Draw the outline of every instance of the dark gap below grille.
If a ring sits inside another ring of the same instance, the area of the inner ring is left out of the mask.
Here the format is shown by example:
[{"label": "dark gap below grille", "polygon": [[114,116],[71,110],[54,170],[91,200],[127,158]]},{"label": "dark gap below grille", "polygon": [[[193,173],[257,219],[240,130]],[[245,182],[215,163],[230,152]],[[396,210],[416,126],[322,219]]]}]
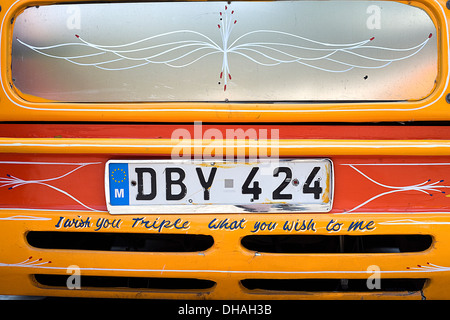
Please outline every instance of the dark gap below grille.
[{"label": "dark gap below grille", "polygon": [[152,252],[196,252],[206,250],[212,246],[214,242],[213,237],[208,235],[176,234],[148,234],[124,233],[65,232],[53,231],[29,231],[26,236],[28,243],[33,247],[45,249],[61,249],[84,250],[117,251]]},{"label": "dark gap below grille", "polygon": [[242,238],[241,243],[243,247],[249,250],[260,252],[273,253],[374,253],[386,253],[417,252],[424,251],[430,247],[433,241],[431,235],[360,235],[356,236],[342,235],[250,235]]},{"label": "dark gap below grille", "polygon": [[422,290],[427,280],[428,279],[385,279],[381,278],[379,281],[379,289],[377,288],[370,289],[367,283],[367,279],[249,279],[241,280],[241,283],[246,289],[253,290],[288,291],[328,292],[355,292],[406,291],[410,292]]},{"label": "dark gap below grille", "polygon": [[[135,277],[103,276],[92,276],[80,275],[80,285],[82,290],[89,287],[96,288],[119,288],[142,289],[178,290],[199,290],[212,288],[216,283],[210,280],[187,278],[157,278]],[[69,275],[34,274],[34,279],[41,285],[55,287],[67,287],[67,282]]]}]

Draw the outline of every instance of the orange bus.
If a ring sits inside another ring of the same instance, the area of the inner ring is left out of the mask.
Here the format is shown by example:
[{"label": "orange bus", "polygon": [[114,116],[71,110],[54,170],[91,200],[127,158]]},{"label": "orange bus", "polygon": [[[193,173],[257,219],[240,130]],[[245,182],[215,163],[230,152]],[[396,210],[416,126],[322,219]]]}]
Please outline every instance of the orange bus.
[{"label": "orange bus", "polygon": [[0,185],[0,295],[167,299],[448,299],[450,279],[450,212],[449,41],[449,4],[439,0],[387,1],[296,1],[168,2],[1,0]]}]

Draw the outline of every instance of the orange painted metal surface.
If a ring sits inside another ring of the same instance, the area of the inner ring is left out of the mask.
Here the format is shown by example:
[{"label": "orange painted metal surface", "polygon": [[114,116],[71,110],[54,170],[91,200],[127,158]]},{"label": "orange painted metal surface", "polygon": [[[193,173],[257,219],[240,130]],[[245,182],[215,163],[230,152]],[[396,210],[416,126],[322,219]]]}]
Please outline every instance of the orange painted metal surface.
[{"label": "orange painted metal surface", "polygon": [[[1,67],[0,125],[0,294],[50,296],[183,299],[449,299],[450,271],[450,126],[430,122],[425,126],[375,125],[374,121],[448,120],[449,50],[448,10],[443,0],[420,0],[406,3],[422,8],[430,15],[438,32],[439,68],[434,91],[427,97],[420,101],[316,103],[135,103],[81,104],[46,101],[20,94],[13,84],[10,67]],[[210,128],[222,134],[216,153],[249,156],[259,155],[264,146],[260,140],[226,138],[227,130],[276,130],[279,138],[274,146],[281,158],[330,158],[334,166],[334,203],[330,213],[303,212],[226,214],[220,212],[205,214],[112,215],[107,212],[105,194],[105,165],[108,160],[134,160],[171,159],[175,148],[181,148],[195,158],[211,147],[211,139],[201,139]],[[385,251],[290,252],[280,253],[246,248],[243,238],[250,236],[295,236],[323,236],[343,241],[370,236],[391,237],[429,236],[430,242],[409,252]],[[74,237],[104,235],[199,235],[212,237],[213,243],[205,249],[190,251],[145,252],[98,249],[95,242],[88,242],[84,248],[71,248],[72,242],[44,244],[49,233]],[[212,285],[180,288],[170,285],[162,288],[119,285],[82,285],[81,289],[69,289],[65,283],[71,266],[76,266],[84,277],[97,276],[112,280],[119,277],[133,280],[139,278],[166,280],[206,280]],[[52,4],[48,1],[6,0],[1,2],[1,66],[11,66],[11,47],[14,18],[28,6]],[[370,290],[361,291],[344,289],[346,281],[366,281],[371,275],[370,266],[377,266],[382,282],[425,280],[420,288],[384,291]],[[246,281],[298,280],[337,280],[342,290],[293,290],[285,285],[282,289],[251,287]],[[181,143],[171,135],[179,129],[190,137]],[[206,124],[197,131],[198,126],[181,124],[207,120],[221,125]],[[42,242],[33,243],[32,234],[43,234]],[[123,122],[140,122],[134,126]],[[317,125],[300,124],[314,121]]]},{"label": "orange painted metal surface", "polygon": [[[1,73],[2,89],[0,93],[0,100],[3,106],[0,111],[0,118],[4,121],[140,121],[167,122],[191,122],[195,121],[214,122],[317,122],[330,121],[353,122],[376,121],[445,120],[449,120],[448,105],[445,98],[448,92],[449,78],[448,58],[450,53],[448,22],[449,11],[446,7],[445,1],[435,0],[423,0],[411,2],[400,2],[419,7],[427,12],[436,26],[439,52],[438,65],[439,70],[434,91],[424,99],[416,101],[383,102],[301,103],[228,103],[166,102],[144,103],[96,103],[61,103],[20,96],[14,86],[9,68],[2,68]],[[49,1],[20,1],[3,1],[0,14],[1,22],[1,62],[3,66],[11,66],[11,53],[12,29],[14,25],[14,18],[28,6],[45,5]],[[64,0],[57,3],[66,3]]]},{"label": "orange painted metal surface", "polygon": [[[64,154],[48,152],[28,154],[7,152],[0,155],[1,242],[0,255],[0,290],[4,294],[139,298],[200,299],[378,299],[448,299],[446,288],[449,282],[450,260],[448,254],[448,223],[450,216],[448,189],[450,156],[385,155],[381,147],[378,155],[360,155],[348,148],[350,155],[329,155],[335,167],[335,191],[333,209],[330,213],[307,213],[291,212],[283,214],[258,213],[234,214],[206,214],[110,215],[106,210],[103,181],[105,161],[112,159],[143,159],[168,158],[169,154],[159,155],[144,153],[122,154],[99,151],[95,154],[83,152],[82,148]],[[350,236],[430,235],[432,239],[430,246],[417,252],[353,253],[276,253],[255,251],[243,247],[242,238],[255,235]],[[29,242],[28,234],[39,231],[60,232],[95,233],[171,235],[176,234],[213,236],[214,244],[207,249],[194,252],[135,252],[50,248],[44,249]],[[402,291],[331,292],[281,291],[249,288],[244,286],[247,279],[358,279],[365,282],[370,275],[367,268],[374,265],[380,267],[382,283],[388,279],[427,279],[422,290]],[[67,267],[77,265],[84,276],[121,277],[142,277],[172,279],[196,279],[214,281],[213,287],[198,289],[147,289],[116,287],[84,287],[80,290],[70,290],[63,286],[43,282],[39,275],[59,275],[68,278]],[[31,128],[20,130],[21,125],[7,125],[18,130],[3,135],[27,139],[36,134],[39,140],[61,135],[95,139],[112,130],[115,136],[129,138],[133,136],[151,137],[156,134],[165,139],[178,126],[126,126],[114,128],[90,126],[85,132],[76,125],[50,125],[38,134]],[[351,135],[346,127],[335,126],[329,131],[299,126],[283,130],[282,126],[271,126],[280,130],[280,137],[288,137],[300,144],[303,133],[316,131],[315,138],[325,141],[332,136],[336,138],[352,138],[364,144],[364,140],[355,139],[359,130],[379,141],[389,142],[386,136],[391,127],[356,127]],[[396,129],[398,138],[416,138],[432,136],[434,127]],[[440,127],[441,143],[449,136],[447,127]],[[309,153],[291,156],[312,157]]]},{"label": "orange painted metal surface", "polygon": [[[390,212],[439,212],[450,210],[449,188],[450,176],[448,175],[450,164],[447,157],[391,157],[385,156],[381,159],[372,157],[360,158],[337,156],[332,158],[334,166],[335,184],[335,199],[331,213]],[[8,208],[66,210],[89,210],[106,212],[104,182],[105,162],[110,159],[154,159],[145,155],[121,156],[92,156],[84,155],[80,160],[79,156],[58,154],[57,158],[39,155],[32,156],[17,154],[12,157],[8,155],[0,155],[1,171],[0,194],[2,209]]]}]

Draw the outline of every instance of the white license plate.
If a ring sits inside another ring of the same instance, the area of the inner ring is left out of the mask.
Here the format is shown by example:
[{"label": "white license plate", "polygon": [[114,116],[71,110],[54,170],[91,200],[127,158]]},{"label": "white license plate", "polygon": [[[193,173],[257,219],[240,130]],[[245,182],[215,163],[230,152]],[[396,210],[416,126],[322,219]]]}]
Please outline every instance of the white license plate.
[{"label": "white license plate", "polygon": [[252,162],[227,162],[163,160],[151,160],[147,161],[137,160],[124,161],[112,160],[107,162],[105,173],[106,196],[108,211],[112,214],[157,213],[216,213],[293,211],[310,212],[327,212],[331,210],[333,195],[333,169],[331,159],[302,159],[298,160],[264,161]]}]

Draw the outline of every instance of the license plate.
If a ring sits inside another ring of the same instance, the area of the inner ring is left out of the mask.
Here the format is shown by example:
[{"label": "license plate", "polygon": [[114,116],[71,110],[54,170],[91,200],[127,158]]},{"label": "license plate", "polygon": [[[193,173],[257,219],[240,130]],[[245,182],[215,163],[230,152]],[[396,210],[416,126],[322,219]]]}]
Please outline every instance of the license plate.
[{"label": "license plate", "polygon": [[106,195],[108,211],[112,214],[155,213],[221,213],[294,211],[309,212],[327,212],[331,210],[333,195],[333,165],[330,159],[302,159],[298,160],[264,161],[252,162],[230,162],[159,160],[146,161],[140,160],[121,161],[113,160],[107,162],[105,173]]}]

